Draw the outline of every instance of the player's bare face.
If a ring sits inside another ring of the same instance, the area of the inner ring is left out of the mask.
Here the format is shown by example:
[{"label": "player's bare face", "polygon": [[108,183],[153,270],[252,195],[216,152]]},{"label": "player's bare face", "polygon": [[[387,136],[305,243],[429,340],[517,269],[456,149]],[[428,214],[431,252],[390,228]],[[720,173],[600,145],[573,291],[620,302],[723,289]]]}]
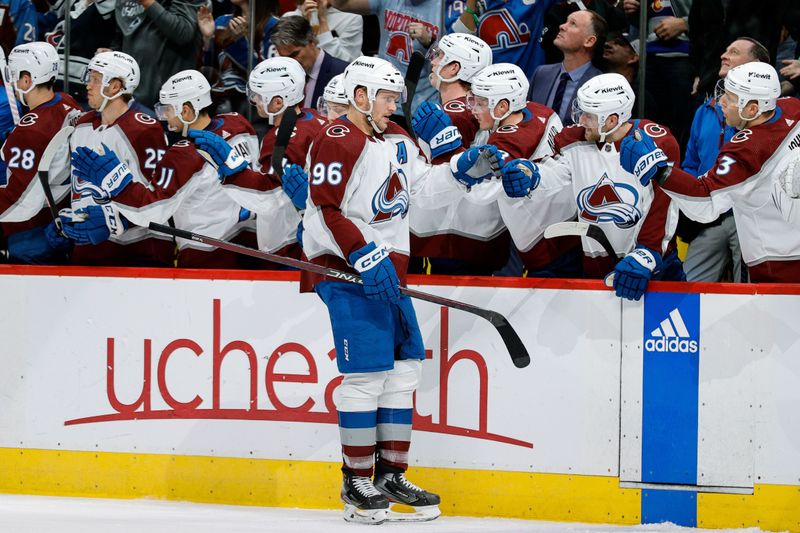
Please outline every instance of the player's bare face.
[{"label": "player's bare face", "polygon": [[742,129],[746,127],[748,122],[757,117],[757,106],[754,104],[748,104],[741,111],[738,107],[738,96],[726,90],[718,99],[727,125],[738,129]]},{"label": "player's bare face", "polygon": [[373,120],[381,130],[385,130],[390,120],[391,115],[395,114],[400,103],[401,93],[393,91],[383,90],[379,90],[375,98],[371,115]]},{"label": "player's bare face", "polygon": [[102,92],[102,76],[99,72],[91,71],[86,82],[87,94],[87,99],[89,104],[92,109],[99,109],[103,101]]},{"label": "player's bare face", "polygon": [[466,105],[478,122],[480,129],[491,129],[494,124],[494,120],[491,116],[488,98],[475,95],[469,91],[466,96]]},{"label": "player's bare face", "polygon": [[348,105],[331,102],[326,102],[326,112],[325,114],[328,120],[332,122],[337,119],[341,116],[346,114],[349,108]]}]

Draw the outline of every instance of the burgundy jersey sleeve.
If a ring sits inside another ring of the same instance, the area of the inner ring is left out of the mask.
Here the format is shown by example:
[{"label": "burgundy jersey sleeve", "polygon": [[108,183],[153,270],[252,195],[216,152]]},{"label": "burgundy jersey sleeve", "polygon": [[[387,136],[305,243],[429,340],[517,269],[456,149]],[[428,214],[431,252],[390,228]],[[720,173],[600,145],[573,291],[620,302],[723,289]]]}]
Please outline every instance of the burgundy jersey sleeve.
[{"label": "burgundy jersey sleeve", "polygon": [[366,138],[352,123],[337,120],[326,128],[316,139],[311,152],[310,197],[314,205],[319,208],[325,225],[346,259],[354,251],[367,244],[359,228],[343,215],[341,210],[347,187],[355,169],[355,165],[361,154]]},{"label": "burgundy jersey sleeve", "polygon": [[554,143],[554,153],[559,154],[567,147],[575,143],[585,141],[585,128],[575,125],[571,125],[566,127],[565,127],[555,136]]},{"label": "burgundy jersey sleeve", "polygon": [[155,170],[159,162],[166,152],[168,147],[165,134],[158,122],[147,114],[136,112],[127,117],[124,132],[129,141],[138,161],[143,177],[148,180],[155,178],[156,182],[161,176],[155,176]]}]

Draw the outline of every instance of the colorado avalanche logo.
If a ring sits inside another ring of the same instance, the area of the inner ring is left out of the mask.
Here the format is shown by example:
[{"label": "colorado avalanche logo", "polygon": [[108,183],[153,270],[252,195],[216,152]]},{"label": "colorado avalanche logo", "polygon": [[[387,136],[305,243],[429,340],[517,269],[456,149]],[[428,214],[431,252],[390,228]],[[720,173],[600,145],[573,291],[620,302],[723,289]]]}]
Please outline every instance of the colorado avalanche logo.
[{"label": "colorado avalanche logo", "polygon": [[399,215],[403,218],[407,215],[409,203],[409,194],[406,187],[407,179],[404,173],[401,169],[394,169],[391,165],[389,175],[373,197],[372,202],[372,208],[374,216],[370,224],[391,220],[394,216]]},{"label": "colorado avalanche logo", "polygon": [[639,199],[639,194],[633,186],[622,183],[616,183],[609,178],[606,173],[601,178],[595,185],[585,188],[578,194],[577,201],[579,209],[579,217],[583,220],[590,222],[612,222],[621,229],[627,229],[635,226],[642,217],[642,213],[636,206]]},{"label": "colorado avalanche logo", "polygon": [[396,59],[403,64],[408,64],[413,50],[411,38],[407,32],[395,31],[390,33],[387,43],[387,55]]},{"label": "colorado avalanche logo", "polygon": [[459,100],[452,100],[446,103],[445,103],[443,107],[446,112],[455,113],[462,113],[466,111],[466,107],[465,103]]},{"label": "colorado avalanche logo", "polygon": [[523,23],[517,24],[506,9],[486,12],[480,22],[478,33],[479,37],[487,43],[493,50],[500,49],[506,49],[525,45],[530,41],[531,35],[527,25]]}]

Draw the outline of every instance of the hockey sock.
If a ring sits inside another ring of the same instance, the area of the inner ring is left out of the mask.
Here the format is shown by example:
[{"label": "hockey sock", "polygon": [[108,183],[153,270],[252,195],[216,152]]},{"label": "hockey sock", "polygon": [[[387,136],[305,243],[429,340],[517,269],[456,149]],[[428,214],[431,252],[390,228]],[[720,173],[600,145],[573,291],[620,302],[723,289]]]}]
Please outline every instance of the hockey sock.
[{"label": "hockey sock", "polygon": [[379,407],[377,413],[377,439],[378,473],[385,473],[404,472],[408,466],[408,454],[410,446],[412,427],[412,408],[402,409]]},{"label": "hockey sock", "polygon": [[377,411],[354,412],[338,411],[338,415],[343,461],[343,470],[348,471],[357,476],[371,477],[373,472],[376,438]]}]

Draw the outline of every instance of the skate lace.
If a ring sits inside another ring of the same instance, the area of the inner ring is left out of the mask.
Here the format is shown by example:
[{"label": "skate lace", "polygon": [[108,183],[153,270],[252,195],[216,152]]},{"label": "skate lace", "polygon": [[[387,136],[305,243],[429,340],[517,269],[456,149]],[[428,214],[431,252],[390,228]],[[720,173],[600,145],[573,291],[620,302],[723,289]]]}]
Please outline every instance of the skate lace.
[{"label": "skate lace", "polygon": [[352,481],[352,485],[358,492],[364,496],[368,497],[375,496],[380,496],[381,494],[374,486],[370,478],[364,477],[354,477]]},{"label": "skate lace", "polygon": [[399,474],[396,479],[404,486],[416,492],[425,492],[425,491],[411,482],[406,478],[405,478],[404,474]]}]

